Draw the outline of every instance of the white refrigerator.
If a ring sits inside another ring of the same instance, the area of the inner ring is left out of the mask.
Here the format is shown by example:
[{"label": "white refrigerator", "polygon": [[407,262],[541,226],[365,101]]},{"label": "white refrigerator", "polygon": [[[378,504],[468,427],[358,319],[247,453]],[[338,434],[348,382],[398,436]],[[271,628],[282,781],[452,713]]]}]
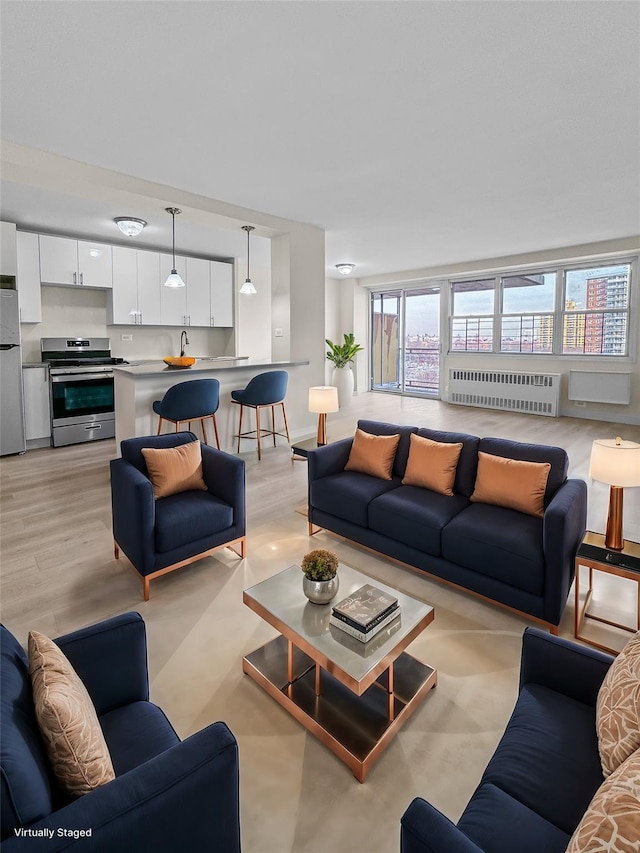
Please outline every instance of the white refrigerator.
[{"label": "white refrigerator", "polygon": [[[18,293],[15,287],[15,277],[3,275],[0,290],[0,456],[22,453],[26,450],[25,437],[20,332],[18,302]],[[13,288],[8,280],[13,278]]]}]

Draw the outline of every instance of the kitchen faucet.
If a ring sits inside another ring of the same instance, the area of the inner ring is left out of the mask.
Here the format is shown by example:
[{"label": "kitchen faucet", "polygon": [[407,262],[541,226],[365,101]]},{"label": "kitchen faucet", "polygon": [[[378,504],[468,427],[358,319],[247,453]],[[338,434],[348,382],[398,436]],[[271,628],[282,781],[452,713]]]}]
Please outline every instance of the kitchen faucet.
[{"label": "kitchen faucet", "polygon": [[[181,334],[180,345],[180,357],[185,357],[185,346],[190,344],[187,335],[187,333],[184,329]],[[184,343],[183,341],[184,338]]]}]

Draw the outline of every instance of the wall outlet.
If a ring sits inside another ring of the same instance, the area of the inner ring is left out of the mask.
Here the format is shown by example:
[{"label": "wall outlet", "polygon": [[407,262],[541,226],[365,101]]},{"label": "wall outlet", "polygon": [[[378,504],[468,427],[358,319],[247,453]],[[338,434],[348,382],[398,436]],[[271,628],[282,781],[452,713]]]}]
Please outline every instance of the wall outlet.
[{"label": "wall outlet", "polygon": [[586,402],[584,401],[574,401],[574,406],[579,407],[586,407]]},{"label": "wall outlet", "polygon": [[283,337],[284,335],[283,329],[281,328],[275,328],[274,333],[275,337]]},{"label": "wall outlet", "polygon": [[130,342],[132,342],[133,338],[132,334],[121,334],[121,341]]}]

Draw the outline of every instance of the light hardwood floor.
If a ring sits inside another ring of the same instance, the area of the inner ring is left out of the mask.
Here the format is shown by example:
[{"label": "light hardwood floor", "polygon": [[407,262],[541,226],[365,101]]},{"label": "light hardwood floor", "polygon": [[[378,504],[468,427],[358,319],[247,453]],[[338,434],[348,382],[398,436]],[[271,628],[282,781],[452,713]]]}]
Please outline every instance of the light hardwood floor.
[{"label": "light hardwood floor", "polygon": [[[266,449],[259,464],[255,450],[243,454],[247,464],[248,556],[243,562],[228,550],[152,582],[150,602],[143,602],[140,582],[125,559],[113,559],[108,461],[116,454],[113,440],[65,448],[36,450],[0,461],[1,495],[0,511],[2,622],[24,643],[30,628],[54,636],[118,613],[135,609],[144,615],[148,631],[152,699],[163,707],[183,738],[218,718],[227,721],[240,743],[243,850],[270,853],[348,853],[352,850],[386,853],[399,849],[399,818],[413,796],[425,796],[455,821],[472,792],[510,714],[517,688],[520,640],[527,621],[427,579],[324,532],[309,540],[306,521],[299,511],[306,501],[306,462],[291,462],[287,445]],[[347,769],[241,672],[241,657],[274,636],[274,632],[242,604],[242,589],[298,561],[311,546],[335,549],[340,560],[390,585],[435,604],[436,622],[412,645],[412,654],[439,668],[439,684],[399,734],[364,784],[359,786]],[[640,442],[640,428],[593,421],[503,413],[377,393],[356,396],[351,406],[328,418],[329,440],[353,433],[357,418],[362,417],[563,446],[570,456],[570,476],[587,478],[592,439],[617,436]],[[624,583],[602,588],[601,602],[629,619],[636,596]],[[589,528],[603,531],[609,490],[601,484],[589,485]],[[640,489],[625,490],[625,537],[640,542]],[[573,636],[573,606],[571,596],[559,633]]]}]

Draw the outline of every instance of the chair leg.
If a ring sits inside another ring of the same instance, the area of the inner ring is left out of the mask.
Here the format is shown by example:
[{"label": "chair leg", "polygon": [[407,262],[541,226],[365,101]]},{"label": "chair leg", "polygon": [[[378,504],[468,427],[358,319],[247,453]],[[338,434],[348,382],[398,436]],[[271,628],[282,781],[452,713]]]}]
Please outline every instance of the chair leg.
[{"label": "chair leg", "polygon": [[283,400],[281,404],[282,408],[285,428],[286,433],[288,442],[290,445],[290,437],[289,433],[287,420],[284,402]]},{"label": "chair leg", "polygon": [[213,413],[212,418],[213,424],[217,449],[220,449],[218,430],[217,426],[216,415],[214,414]]},{"label": "chair leg", "polygon": [[275,421],[275,405],[271,405],[271,418],[273,438],[273,445],[275,448],[276,444],[276,440]]},{"label": "chair leg", "polygon": [[150,593],[150,580],[146,577],[142,577],[143,590],[144,600],[145,602],[149,601]]},{"label": "chair leg", "polygon": [[158,426],[157,435],[160,435],[162,427],[163,420],[162,416],[159,416],[159,421]]},{"label": "chair leg", "polygon": [[259,462],[261,459],[261,438],[260,415],[260,411],[261,407],[256,405],[256,420],[257,436],[258,458]]},{"label": "chair leg", "polygon": [[120,551],[118,543],[114,540],[114,555],[115,559],[119,559],[120,553]]},{"label": "chair leg", "polygon": [[205,428],[205,419],[201,417],[200,421],[202,429],[203,437],[205,445],[206,444],[208,444],[208,441]]},{"label": "chair leg", "polygon": [[238,433],[238,438],[237,453],[240,453],[240,448],[242,428],[243,410],[243,405],[244,404],[240,403],[240,409]]}]

